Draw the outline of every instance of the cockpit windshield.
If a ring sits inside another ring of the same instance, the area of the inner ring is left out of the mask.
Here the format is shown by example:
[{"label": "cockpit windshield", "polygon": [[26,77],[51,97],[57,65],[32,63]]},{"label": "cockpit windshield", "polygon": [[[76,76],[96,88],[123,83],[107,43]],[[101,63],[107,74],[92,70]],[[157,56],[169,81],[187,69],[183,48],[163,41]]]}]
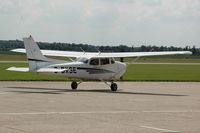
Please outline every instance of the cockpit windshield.
[{"label": "cockpit windshield", "polygon": [[86,64],[88,63],[88,59],[86,58],[78,58],[74,61],[77,62],[82,62]]}]

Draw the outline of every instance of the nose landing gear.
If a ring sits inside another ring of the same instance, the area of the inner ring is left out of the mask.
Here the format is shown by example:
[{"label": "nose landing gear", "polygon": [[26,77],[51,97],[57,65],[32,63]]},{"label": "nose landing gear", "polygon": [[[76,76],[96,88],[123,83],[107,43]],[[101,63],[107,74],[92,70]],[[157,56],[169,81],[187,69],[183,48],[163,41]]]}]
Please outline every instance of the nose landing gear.
[{"label": "nose landing gear", "polygon": [[117,84],[112,81],[111,80],[111,84],[110,84],[105,81],[103,82],[110,87],[111,91],[115,92],[115,90],[116,92],[118,88]]}]

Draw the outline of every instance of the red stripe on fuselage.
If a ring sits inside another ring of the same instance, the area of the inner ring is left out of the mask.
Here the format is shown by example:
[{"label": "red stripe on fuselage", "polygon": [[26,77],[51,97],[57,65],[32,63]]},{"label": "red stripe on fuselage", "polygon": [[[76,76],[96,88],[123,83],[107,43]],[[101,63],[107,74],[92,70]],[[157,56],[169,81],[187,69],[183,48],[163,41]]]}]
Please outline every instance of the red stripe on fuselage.
[{"label": "red stripe on fuselage", "polygon": [[102,74],[106,72],[104,72],[89,72],[89,74]]}]

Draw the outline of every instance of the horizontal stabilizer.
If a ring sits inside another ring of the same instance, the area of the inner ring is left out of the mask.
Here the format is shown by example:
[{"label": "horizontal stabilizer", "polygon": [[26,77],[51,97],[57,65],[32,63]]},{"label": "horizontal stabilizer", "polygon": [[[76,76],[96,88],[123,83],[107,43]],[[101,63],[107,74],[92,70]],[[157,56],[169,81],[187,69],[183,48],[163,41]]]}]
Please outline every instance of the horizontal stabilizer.
[{"label": "horizontal stabilizer", "polygon": [[22,68],[11,67],[5,70],[11,71],[15,71],[24,72],[28,72],[29,70],[29,68],[24,68],[26,67]]},{"label": "horizontal stabilizer", "polygon": [[[43,73],[52,72],[62,72],[66,70],[67,69],[61,69],[47,68],[41,68],[35,71],[38,72],[42,72],[40,73],[45,72]],[[29,70],[29,68],[24,68],[26,67],[23,68],[11,67],[5,70],[11,71],[15,71],[24,72],[28,72]]]},{"label": "horizontal stabilizer", "polygon": [[41,68],[36,71],[37,72],[46,73],[50,72],[48,73],[57,72],[62,72],[66,70],[67,69],[62,69],[48,68]]},{"label": "horizontal stabilizer", "polygon": [[19,49],[14,49],[10,51],[22,53],[26,53],[26,50],[25,49],[17,48]]}]

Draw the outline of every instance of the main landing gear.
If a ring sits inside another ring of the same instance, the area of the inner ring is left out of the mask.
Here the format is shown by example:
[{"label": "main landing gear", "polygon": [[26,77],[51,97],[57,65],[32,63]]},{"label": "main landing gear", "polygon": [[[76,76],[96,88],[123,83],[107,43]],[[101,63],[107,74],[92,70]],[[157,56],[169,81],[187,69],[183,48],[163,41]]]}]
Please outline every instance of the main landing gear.
[{"label": "main landing gear", "polygon": [[[110,87],[111,91],[115,92],[115,90],[116,92],[118,88],[117,84],[112,81],[111,84],[108,83],[104,81],[104,83]],[[75,81],[74,80],[71,84],[71,88],[74,90],[76,90],[78,86],[81,82],[78,82],[78,83]]]},{"label": "main landing gear", "polygon": [[110,87],[111,91],[114,91],[112,92],[117,91],[118,87],[117,84],[112,81],[111,80],[111,84],[108,83],[104,81],[104,83]]},{"label": "main landing gear", "polygon": [[82,82],[81,81],[77,83],[76,81],[72,81],[71,86],[71,87],[73,90],[77,89],[78,85]]},{"label": "main landing gear", "polygon": [[79,84],[75,81],[74,80],[71,84],[71,88],[74,90],[77,89],[78,85]]}]

